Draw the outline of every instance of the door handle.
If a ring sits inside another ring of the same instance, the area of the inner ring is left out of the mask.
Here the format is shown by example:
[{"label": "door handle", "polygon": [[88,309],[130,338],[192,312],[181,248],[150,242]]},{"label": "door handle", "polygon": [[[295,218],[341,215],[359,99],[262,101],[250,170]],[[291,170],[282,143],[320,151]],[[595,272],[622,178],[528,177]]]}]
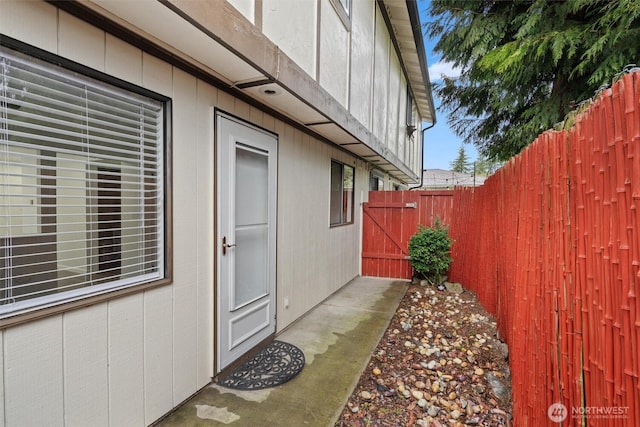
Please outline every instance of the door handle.
[{"label": "door handle", "polygon": [[227,244],[227,239],[225,235],[222,239],[222,254],[223,256],[226,255],[227,249],[228,248],[236,247],[238,245],[234,244]]}]

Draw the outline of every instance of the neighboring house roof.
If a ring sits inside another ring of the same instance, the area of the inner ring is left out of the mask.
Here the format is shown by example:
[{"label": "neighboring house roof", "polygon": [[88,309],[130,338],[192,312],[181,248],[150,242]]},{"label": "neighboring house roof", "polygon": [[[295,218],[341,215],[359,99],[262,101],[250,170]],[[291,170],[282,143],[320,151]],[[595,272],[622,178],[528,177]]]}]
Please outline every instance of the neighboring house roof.
[{"label": "neighboring house roof", "polygon": [[477,186],[482,185],[487,177],[483,175],[475,175],[472,173],[461,173],[448,170],[438,169],[425,169],[423,172],[423,183],[422,188],[430,189],[451,188],[458,186]]}]

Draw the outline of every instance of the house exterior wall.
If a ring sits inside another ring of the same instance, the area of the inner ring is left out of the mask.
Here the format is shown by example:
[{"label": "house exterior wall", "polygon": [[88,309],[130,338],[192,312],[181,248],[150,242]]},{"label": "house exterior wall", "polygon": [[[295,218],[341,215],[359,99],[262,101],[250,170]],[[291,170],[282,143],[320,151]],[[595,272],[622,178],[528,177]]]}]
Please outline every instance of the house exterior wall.
[{"label": "house exterior wall", "polygon": [[[318,9],[314,2],[290,0],[263,0],[262,19],[262,30],[265,35],[276,44],[309,75],[315,78],[317,74],[317,36]],[[287,14],[287,25],[283,25],[282,15]],[[237,6],[238,0],[231,3]]]},{"label": "house exterior wall", "polygon": [[[149,425],[212,380],[214,361],[214,221],[215,214],[214,137],[214,108],[218,108],[279,135],[277,303],[277,328],[281,330],[359,274],[360,205],[367,197],[369,172],[366,163],[281,121],[187,73],[45,2],[9,2],[1,3],[0,24],[1,33],[171,98],[173,103],[173,241],[174,279],[172,284],[0,330],[0,425],[83,425],[90,419],[92,425]],[[330,165],[332,158],[356,167],[354,224],[329,228]]]},{"label": "house exterior wall", "polygon": [[[421,164],[412,160],[421,155],[421,144],[419,131],[409,138],[406,131],[406,110],[407,82],[380,7],[376,1],[352,1],[349,19],[345,25],[336,8],[342,7],[328,0],[230,0],[230,4],[252,23],[258,24],[253,14],[257,14],[262,25],[258,29],[292,59],[339,103],[408,167],[419,177]],[[420,127],[420,120],[416,115],[415,124]]]}]

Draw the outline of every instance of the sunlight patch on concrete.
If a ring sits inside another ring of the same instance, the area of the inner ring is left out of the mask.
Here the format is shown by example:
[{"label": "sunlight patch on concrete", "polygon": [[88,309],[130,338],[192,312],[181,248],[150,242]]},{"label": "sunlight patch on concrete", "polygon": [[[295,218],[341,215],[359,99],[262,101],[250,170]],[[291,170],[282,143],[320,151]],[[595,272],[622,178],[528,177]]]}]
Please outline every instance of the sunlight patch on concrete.
[{"label": "sunlight patch on concrete", "polygon": [[209,387],[218,391],[221,395],[226,394],[231,394],[236,396],[247,401],[258,402],[262,402],[266,400],[269,396],[272,390],[273,389],[251,390],[237,390],[219,386],[216,384],[214,384]]},{"label": "sunlight patch on concrete", "polygon": [[204,405],[196,405],[197,411],[197,416],[202,419],[206,419],[221,422],[225,424],[229,424],[236,421],[241,417],[234,413],[228,411],[226,407],[220,408],[212,406]]}]

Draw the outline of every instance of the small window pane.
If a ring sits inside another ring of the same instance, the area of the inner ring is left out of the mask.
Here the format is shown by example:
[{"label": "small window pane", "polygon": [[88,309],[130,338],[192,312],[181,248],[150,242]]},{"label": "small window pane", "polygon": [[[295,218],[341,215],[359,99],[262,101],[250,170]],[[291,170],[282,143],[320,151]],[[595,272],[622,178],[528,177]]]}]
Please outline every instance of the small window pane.
[{"label": "small window pane", "polygon": [[354,177],[354,168],[346,165],[344,165],[343,195],[343,223],[351,223],[353,219]]},{"label": "small window pane", "polygon": [[342,224],[342,208],[341,210],[342,202],[342,164],[332,161],[331,164],[331,181],[330,216],[330,225]]},{"label": "small window pane", "polygon": [[4,190],[0,195],[0,317],[8,317],[16,312],[34,309],[164,278],[164,211],[165,207],[164,164],[164,101],[121,88],[0,45],[0,184]]},{"label": "small window pane", "polygon": [[350,15],[350,0],[340,0],[340,2],[345,11],[347,15]]},{"label": "small window pane", "polygon": [[331,165],[331,187],[330,210],[330,225],[339,225],[353,222],[354,179],[354,168],[332,160]]}]

